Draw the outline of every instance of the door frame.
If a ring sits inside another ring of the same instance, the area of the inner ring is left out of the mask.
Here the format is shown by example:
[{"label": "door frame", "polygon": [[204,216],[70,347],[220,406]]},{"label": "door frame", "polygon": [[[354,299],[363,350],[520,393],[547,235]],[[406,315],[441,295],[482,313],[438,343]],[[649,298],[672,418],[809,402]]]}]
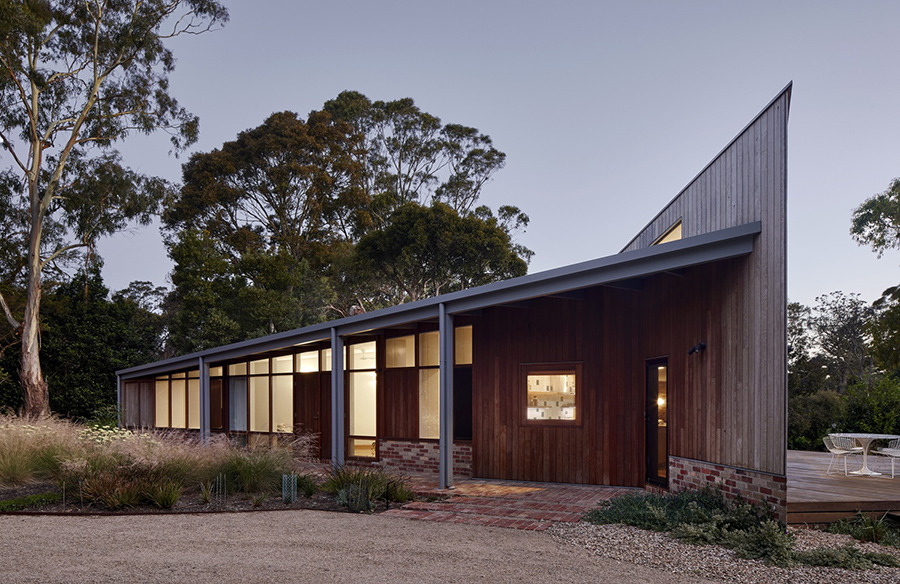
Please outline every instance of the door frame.
[{"label": "door frame", "polygon": [[[645,359],[645,378],[645,482],[664,488],[668,488],[668,457],[669,453],[668,414],[670,410],[669,396],[671,395],[669,380],[670,369],[668,356]],[[659,398],[658,376],[651,377],[651,367],[657,370],[661,364],[666,367],[666,420],[664,441],[666,453],[665,478],[659,476],[659,450],[660,428],[658,424],[659,416],[658,398]]]}]

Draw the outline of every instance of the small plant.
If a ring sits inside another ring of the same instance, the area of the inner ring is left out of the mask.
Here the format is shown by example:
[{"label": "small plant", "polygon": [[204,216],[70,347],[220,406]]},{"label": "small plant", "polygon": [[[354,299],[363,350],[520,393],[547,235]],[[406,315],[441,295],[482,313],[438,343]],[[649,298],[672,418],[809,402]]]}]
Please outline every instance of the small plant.
[{"label": "small plant", "polygon": [[213,488],[213,482],[211,481],[200,482],[200,499],[202,504],[209,504],[211,501],[211,496]]},{"label": "small plant", "polygon": [[848,545],[841,548],[820,548],[812,550],[794,553],[794,559],[800,563],[815,566],[831,567],[858,570],[870,569],[877,565],[889,567],[900,567],[900,561],[894,556],[882,553],[863,551],[852,545]]},{"label": "small plant", "polygon": [[171,509],[177,503],[181,496],[184,488],[177,482],[167,479],[163,479],[153,482],[147,486],[146,493],[147,500],[157,507],[163,509]]},{"label": "small plant", "polygon": [[297,474],[297,485],[298,491],[302,493],[305,498],[311,498],[318,490],[318,484],[313,476],[306,474]]},{"label": "small plant", "polygon": [[59,502],[62,496],[58,493],[43,493],[41,494],[35,494],[2,501],[0,501],[0,512],[6,512],[19,511],[24,509],[33,508],[44,506]]},{"label": "small plant", "polygon": [[872,518],[860,512],[854,517],[850,519],[843,519],[829,525],[828,532],[848,534],[860,541],[867,542],[873,542],[896,547],[900,545],[900,531],[893,520],[884,515],[879,518]]},{"label": "small plant", "polygon": [[268,497],[268,493],[254,493],[250,496],[253,507],[261,507]]},{"label": "small plant", "polygon": [[394,502],[405,502],[412,498],[412,492],[406,485],[403,477],[394,475],[378,467],[360,467],[346,465],[333,468],[330,475],[320,486],[321,490],[337,495],[342,490],[346,491],[345,495],[349,494],[348,488],[354,485],[358,488],[364,488],[370,501],[382,499]]},{"label": "small plant", "polygon": [[361,479],[359,483],[350,484],[340,489],[336,496],[337,503],[341,506],[347,507],[349,511],[356,513],[368,512],[374,509],[374,504],[370,490],[370,485],[365,479]]}]

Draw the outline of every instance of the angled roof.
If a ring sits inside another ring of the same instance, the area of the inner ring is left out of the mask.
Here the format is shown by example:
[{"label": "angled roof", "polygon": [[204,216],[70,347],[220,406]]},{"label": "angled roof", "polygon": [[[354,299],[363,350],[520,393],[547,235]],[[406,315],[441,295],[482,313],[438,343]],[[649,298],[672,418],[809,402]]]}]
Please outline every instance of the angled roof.
[{"label": "angled roof", "polygon": [[436,318],[442,303],[449,314],[461,314],[485,308],[602,285],[632,282],[651,275],[749,254],[753,249],[754,237],[762,231],[761,223],[757,221],[647,248],[622,252],[618,254],[396,306],[189,354],[157,362],[116,371],[123,378],[146,377],[195,367],[201,357],[207,362],[218,362],[237,357],[285,348],[306,343],[330,339],[332,329],[344,336]]}]

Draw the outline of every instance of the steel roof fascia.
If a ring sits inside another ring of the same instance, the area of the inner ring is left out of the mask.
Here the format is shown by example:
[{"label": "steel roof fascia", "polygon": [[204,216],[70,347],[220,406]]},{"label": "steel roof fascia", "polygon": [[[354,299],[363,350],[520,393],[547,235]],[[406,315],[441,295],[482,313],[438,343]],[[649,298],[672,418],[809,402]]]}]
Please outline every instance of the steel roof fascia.
[{"label": "steel roof fascia", "polygon": [[448,312],[457,313],[464,312],[489,305],[505,304],[533,298],[636,278],[644,277],[658,273],[736,257],[749,254],[753,249],[753,234],[747,234],[738,237],[700,247],[692,247],[673,251],[664,255],[656,255],[632,259],[627,263],[596,267],[592,269],[559,276],[553,280],[537,282],[511,290],[498,291],[486,298],[466,298],[455,301],[446,301]]},{"label": "steel roof fascia", "polygon": [[[757,221],[664,244],[630,251],[461,291],[357,315],[255,339],[235,343],[158,362],[116,371],[123,379],[179,370],[185,364],[197,362],[201,356],[210,361],[220,361],[239,356],[268,351],[330,338],[330,329],[335,327],[342,336],[434,317],[438,315],[438,305],[443,302],[452,314],[490,306],[654,273],[648,270],[664,271],[751,252],[753,243],[748,238],[761,232],[761,222]],[[747,238],[749,249],[745,246],[732,252],[726,250],[728,242]],[[690,263],[679,263],[678,256],[697,255]],[[634,269],[648,261],[648,266],[641,270]],[[734,253],[729,256],[722,253]]]}]

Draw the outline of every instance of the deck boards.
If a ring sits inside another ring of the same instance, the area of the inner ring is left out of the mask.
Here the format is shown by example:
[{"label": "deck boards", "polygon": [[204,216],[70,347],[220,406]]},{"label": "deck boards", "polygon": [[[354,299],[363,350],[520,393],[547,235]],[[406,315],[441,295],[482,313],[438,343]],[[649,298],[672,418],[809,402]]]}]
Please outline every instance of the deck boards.
[{"label": "deck boards", "polygon": [[[798,451],[788,451],[787,462],[787,501],[788,523],[823,523],[854,515],[858,511],[882,514],[889,511],[900,511],[900,465],[897,465],[897,478],[890,479],[890,460],[877,456],[869,456],[869,467],[879,472],[887,472],[882,477],[843,476],[843,461],[838,461],[840,474],[826,475],[831,455],[827,453]],[[863,460],[859,457],[848,460],[848,468],[853,471],[861,467]]]}]

